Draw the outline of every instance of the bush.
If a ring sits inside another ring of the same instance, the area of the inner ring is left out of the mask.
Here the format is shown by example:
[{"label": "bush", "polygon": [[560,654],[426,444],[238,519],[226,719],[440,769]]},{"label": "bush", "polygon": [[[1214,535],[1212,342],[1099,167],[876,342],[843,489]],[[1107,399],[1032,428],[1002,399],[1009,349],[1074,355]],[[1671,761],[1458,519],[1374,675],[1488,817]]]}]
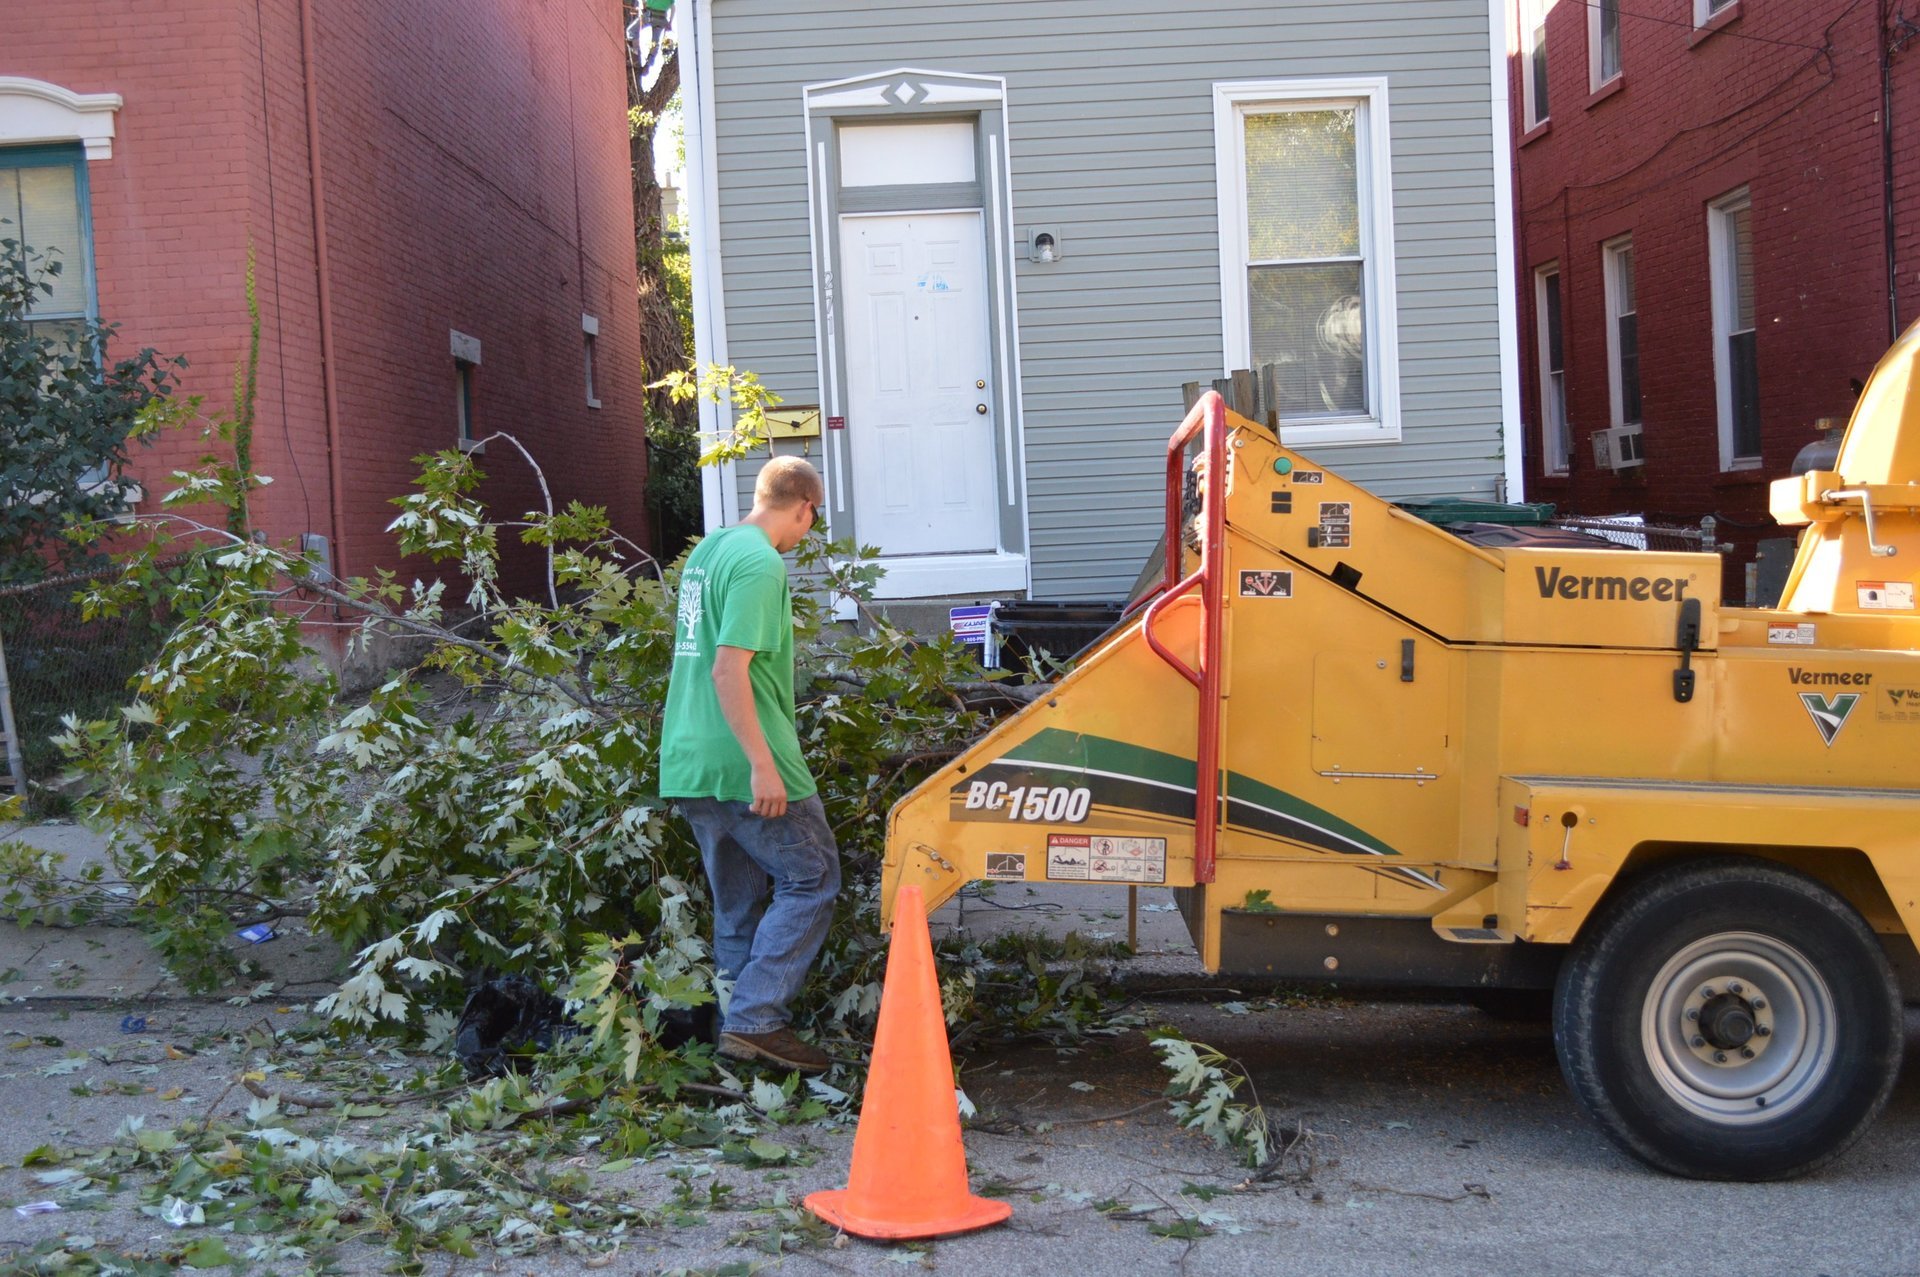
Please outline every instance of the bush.
[{"label": "bush", "polygon": [[162,360],[151,348],[118,362],[108,356],[113,326],[91,323],[55,327],[27,320],[30,306],[50,293],[64,265],[55,255],[34,251],[13,238],[0,238],[0,585],[36,581],[48,575],[100,566],[99,552],[64,535],[73,525],[112,518],[123,510],[131,483],[125,475],[131,439],[143,436],[143,423],[172,392],[184,359]]}]

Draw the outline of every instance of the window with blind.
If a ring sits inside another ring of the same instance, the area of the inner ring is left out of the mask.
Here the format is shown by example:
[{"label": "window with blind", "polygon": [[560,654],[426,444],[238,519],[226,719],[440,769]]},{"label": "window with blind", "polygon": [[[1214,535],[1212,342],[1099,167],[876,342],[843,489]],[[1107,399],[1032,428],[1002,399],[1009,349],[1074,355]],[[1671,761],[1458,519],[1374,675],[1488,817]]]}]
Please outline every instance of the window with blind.
[{"label": "window with blind", "polygon": [[1622,37],[1620,0],[1586,0],[1588,6],[1589,28],[1590,88],[1597,90],[1622,73]]},{"label": "window with blind", "polygon": [[94,295],[84,150],[76,146],[0,148],[0,241],[11,242],[7,252],[42,256],[41,266],[57,264],[59,270],[42,275],[48,290],[36,293],[25,314],[30,332],[54,339],[73,351],[81,348],[89,323],[97,317]]},{"label": "window with blind", "polygon": [[1522,62],[1524,127],[1529,130],[1546,121],[1549,117],[1548,74],[1545,33],[1545,19],[1555,0],[1522,0],[1523,58]]},{"label": "window with blind", "polygon": [[1639,424],[1642,418],[1635,284],[1635,258],[1631,236],[1624,236],[1603,245],[1603,264],[1608,323],[1611,424],[1615,426]]},{"label": "window with blind", "polygon": [[1751,206],[1748,190],[1742,188],[1709,205],[1709,243],[1715,339],[1715,366],[1723,469],[1748,468],[1760,464],[1761,450]]},{"label": "window with blind", "polygon": [[1299,97],[1281,97],[1286,85],[1220,85],[1226,138],[1220,139],[1223,254],[1228,258],[1227,348],[1229,368],[1275,366],[1279,414],[1290,443],[1374,439],[1397,429],[1397,393],[1385,344],[1391,343],[1391,220],[1384,193],[1385,84],[1365,80],[1363,94],[1337,96],[1301,88]]},{"label": "window with blind", "polygon": [[1623,234],[1618,240],[1610,240],[1601,247],[1601,262],[1607,276],[1607,364],[1613,385],[1613,425],[1637,427],[1640,422],[1640,308],[1634,299],[1634,239]]},{"label": "window with blind", "polygon": [[1568,473],[1571,437],[1566,408],[1561,280],[1560,269],[1556,263],[1538,269],[1535,274],[1536,333],[1540,378],[1542,449],[1543,472],[1552,475]]}]

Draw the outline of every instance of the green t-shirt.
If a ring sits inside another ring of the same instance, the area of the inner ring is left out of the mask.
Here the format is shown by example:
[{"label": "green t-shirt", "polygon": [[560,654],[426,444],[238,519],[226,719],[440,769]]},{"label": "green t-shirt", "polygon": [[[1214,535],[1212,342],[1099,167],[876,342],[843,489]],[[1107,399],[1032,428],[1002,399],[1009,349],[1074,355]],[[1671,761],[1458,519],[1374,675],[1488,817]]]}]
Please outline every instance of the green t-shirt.
[{"label": "green t-shirt", "polygon": [[744,523],[709,533],[690,554],[682,570],[673,667],[663,721],[661,756],[661,796],[751,801],[751,767],[745,752],[723,715],[712,677],[717,646],[747,649],[758,654],[749,662],[749,678],[758,719],[791,802],[813,795],[817,788],[803,761],[797,734],[793,696],[793,626],[787,566],[762,529]]}]

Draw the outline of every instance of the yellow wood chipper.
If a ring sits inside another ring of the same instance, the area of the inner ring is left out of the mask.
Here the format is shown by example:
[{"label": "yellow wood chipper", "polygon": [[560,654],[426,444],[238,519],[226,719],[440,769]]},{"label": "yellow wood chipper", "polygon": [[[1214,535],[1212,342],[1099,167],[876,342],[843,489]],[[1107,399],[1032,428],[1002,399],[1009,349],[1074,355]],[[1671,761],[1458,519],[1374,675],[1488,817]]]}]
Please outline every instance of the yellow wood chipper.
[{"label": "yellow wood chipper", "polygon": [[[1805,527],[1781,607],[1724,607],[1718,554],[1471,542],[1371,495],[1205,395],[1168,444],[1165,579],[1059,683],[904,798],[890,815],[882,909],[910,882],[935,906],[971,881],[1171,886],[1206,968],[1245,976],[1443,989],[1550,990],[1562,1071],[1581,1105],[1620,1146],[1656,1167],[1693,1177],[1772,1180],[1807,1172],[1844,1152],[1886,1104],[1903,1054],[1903,991],[1920,997],[1920,678],[1920,325],[1884,357],[1862,394],[1833,466],[1773,483],[1774,518]],[[1198,474],[1196,514],[1182,496],[1187,474]]]}]

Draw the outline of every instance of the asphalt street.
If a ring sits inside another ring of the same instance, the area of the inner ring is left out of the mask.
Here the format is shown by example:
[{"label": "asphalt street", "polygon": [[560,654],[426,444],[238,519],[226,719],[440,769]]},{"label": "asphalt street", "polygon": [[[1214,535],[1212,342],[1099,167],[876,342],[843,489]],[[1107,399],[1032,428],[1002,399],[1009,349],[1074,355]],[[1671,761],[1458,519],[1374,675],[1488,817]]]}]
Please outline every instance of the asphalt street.
[{"label": "asphalt street", "polygon": [[[666,1203],[688,1173],[735,1189],[726,1207],[631,1237],[604,1271],[627,1273],[758,1271],[894,1274],[903,1266],[996,1277],[1173,1274],[1646,1274],[1883,1277],[1920,1272],[1920,1069],[1910,1064],[1885,1118],[1847,1158],[1812,1179],[1777,1185],[1699,1184],[1660,1176],[1618,1153],[1581,1117],[1561,1083],[1544,1024],[1501,1022],[1461,1005],[1251,999],[1226,1005],[1157,1000],[1140,1009],[1246,1063],[1274,1120],[1306,1135],[1280,1180],[1248,1186],[1246,1170],[1198,1135],[1180,1129],[1157,1099],[1165,1077],[1141,1033],[1077,1050],[980,1047],[964,1060],[963,1085],[980,1112],[966,1135],[975,1189],[1012,1199],[1013,1220],[986,1232],[910,1248],[816,1237],[785,1256],[765,1253],[785,1204],[843,1181],[853,1132],[847,1122],[781,1130],[808,1163],[785,1170],[748,1170],[693,1151],[644,1162],[607,1180],[646,1203]],[[216,1101],[245,1062],[244,1048],[166,1060],[164,1042],[240,1029],[273,1009],[175,1005],[152,1012],[147,1039],[120,1034],[116,1010],[7,1010],[0,1017],[9,1050],[0,1055],[0,1159],[11,1169],[37,1144],[102,1141],[129,1114],[165,1126]],[[166,1244],[164,1226],[129,1209],[18,1218],[10,1206],[41,1194],[18,1168],[0,1172],[0,1242],[26,1243],[75,1230],[134,1249]],[[579,1273],[578,1256],[553,1255],[453,1263],[448,1272]],[[48,1064],[92,1049],[142,1062],[45,1076]],[[372,1250],[349,1254],[344,1272],[384,1272],[385,1257]],[[1909,1022],[1910,1059],[1920,1050],[1920,1016]],[[75,1098],[77,1077],[96,1094]]]},{"label": "asphalt street", "polygon": [[[1851,1154],[1813,1178],[1775,1185],[1705,1184],[1666,1178],[1616,1151],[1579,1112],[1560,1079],[1546,1023],[1498,1021],[1467,1005],[1265,996],[1204,975],[1166,891],[1000,886],[949,904],[932,918],[935,933],[985,939],[1012,929],[1138,942],[1139,956],[1118,965],[1147,1027],[1166,1023],[1244,1063],[1274,1123],[1302,1136],[1283,1176],[1250,1185],[1246,1167],[1173,1119],[1161,1098],[1167,1076],[1142,1031],[1073,1048],[974,1042],[962,1052],[962,1085],[979,1112],[966,1135],[974,1189],[1013,1201],[1013,1220],[990,1231],[907,1249],[808,1232],[790,1253],[767,1253],[804,1193],[844,1183],[853,1132],[851,1117],[778,1132],[801,1156],[787,1169],[747,1169],[694,1150],[646,1161],[602,1179],[646,1205],[667,1205],[685,1182],[731,1186],[724,1208],[681,1214],[679,1223],[629,1236],[605,1273],[826,1272],[894,1275],[904,1266],[989,1277],[1136,1277],[1240,1274],[1629,1275],[1704,1277],[1920,1277],[1920,1013],[1909,1013],[1909,1062],[1886,1115]],[[280,1029],[300,1021],[299,1000],[331,987],[339,952],[295,929],[249,950],[279,987],[245,1006],[182,1000],[142,939],[124,928],[3,928],[0,937],[0,1272],[11,1248],[77,1232],[132,1251],[165,1248],[174,1238],[128,1196],[110,1209],[19,1217],[12,1206],[47,1196],[19,1164],[38,1145],[99,1146],[131,1115],[157,1128],[246,1103],[234,1080],[256,1062],[237,1035],[263,1020]],[[446,1272],[577,1274],[580,1257],[555,1254],[450,1263]],[[85,863],[102,855],[96,838],[70,825],[5,830]],[[384,1273],[391,1259],[369,1247],[343,1256],[346,1273]],[[120,1032],[128,1008],[147,1015],[146,1034]],[[200,1053],[175,1059],[166,1046],[192,1042]]]}]

